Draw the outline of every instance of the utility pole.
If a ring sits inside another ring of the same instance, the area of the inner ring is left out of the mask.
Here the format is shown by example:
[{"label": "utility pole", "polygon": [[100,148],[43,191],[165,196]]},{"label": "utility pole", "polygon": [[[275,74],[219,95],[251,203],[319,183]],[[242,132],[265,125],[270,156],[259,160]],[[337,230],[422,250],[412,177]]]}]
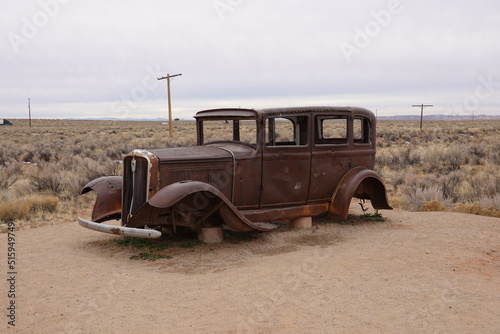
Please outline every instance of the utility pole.
[{"label": "utility pole", "polygon": [[420,127],[421,131],[422,130],[423,124],[423,111],[424,107],[433,107],[433,105],[426,105],[423,104],[419,105],[412,105],[412,107],[420,107],[421,109]]},{"label": "utility pole", "polygon": [[173,74],[175,75],[166,74],[168,75],[164,77],[157,78],[157,80],[162,80],[166,79],[167,81],[167,92],[168,106],[169,126],[169,137],[172,138],[172,130],[173,132],[172,123],[172,117],[171,106],[170,87],[170,82],[173,77],[181,76],[183,74],[181,73],[177,74]]},{"label": "utility pole", "polygon": [[31,115],[30,102],[30,98],[28,98],[28,102],[29,118],[29,127],[31,127]]}]

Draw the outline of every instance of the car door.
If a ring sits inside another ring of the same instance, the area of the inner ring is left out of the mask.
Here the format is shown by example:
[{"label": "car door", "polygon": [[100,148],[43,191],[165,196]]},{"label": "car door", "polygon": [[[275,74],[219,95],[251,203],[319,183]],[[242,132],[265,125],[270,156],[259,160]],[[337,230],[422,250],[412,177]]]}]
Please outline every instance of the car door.
[{"label": "car door", "polygon": [[267,117],[265,120],[266,142],[263,148],[262,161],[262,174],[260,207],[286,206],[306,204],[309,191],[310,169],[311,168],[310,161],[311,157],[310,146],[308,139],[309,116],[281,115],[278,117]]},{"label": "car door", "polygon": [[311,175],[309,199],[309,203],[315,203],[326,202],[330,200],[339,182],[352,165],[352,147],[350,138],[351,126],[350,115],[347,113],[337,113],[330,114],[320,113],[314,115],[314,142],[311,166]]}]

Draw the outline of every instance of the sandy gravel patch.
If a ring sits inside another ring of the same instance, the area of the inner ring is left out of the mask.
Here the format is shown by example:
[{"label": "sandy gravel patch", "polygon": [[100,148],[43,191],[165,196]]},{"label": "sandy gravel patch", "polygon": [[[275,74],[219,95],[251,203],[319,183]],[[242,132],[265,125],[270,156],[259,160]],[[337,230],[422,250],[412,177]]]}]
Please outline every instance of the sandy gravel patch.
[{"label": "sandy gravel patch", "polygon": [[[83,229],[74,222],[16,232],[17,275],[16,280],[16,327],[7,327],[7,280],[3,279],[0,286],[2,309],[1,332],[12,333],[479,333],[496,333],[500,327],[500,219],[449,213],[414,213],[395,210],[382,212],[388,221],[350,224],[329,224],[320,218],[311,229],[268,233],[248,242],[226,242],[220,245],[202,245],[192,248],[172,250],[173,258],[151,262],[129,259],[137,250],[116,245],[109,240],[117,237]],[[7,235],[0,234],[1,269],[3,277],[7,276]]]}]

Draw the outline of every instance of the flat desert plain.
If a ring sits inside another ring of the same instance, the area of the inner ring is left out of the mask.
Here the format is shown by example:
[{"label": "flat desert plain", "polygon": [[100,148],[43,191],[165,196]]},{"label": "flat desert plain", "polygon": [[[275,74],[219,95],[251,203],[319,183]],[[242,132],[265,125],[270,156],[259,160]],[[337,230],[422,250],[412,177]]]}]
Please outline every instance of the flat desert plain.
[{"label": "flat desert plain", "polygon": [[395,210],[381,212],[387,220],[383,222],[330,223],[324,218],[315,220],[312,228],[301,230],[282,230],[261,235],[249,242],[226,242],[215,245],[203,245],[177,250],[171,259],[153,261],[129,259],[139,251],[131,247],[120,246],[110,240],[121,237],[102,234],[82,228],[76,223],[65,223],[15,232],[17,261],[15,327],[9,325],[7,292],[9,288],[6,275],[7,234],[0,234],[1,269],[3,277],[1,285],[1,333],[498,333],[500,329],[500,219],[447,212],[416,213]]}]

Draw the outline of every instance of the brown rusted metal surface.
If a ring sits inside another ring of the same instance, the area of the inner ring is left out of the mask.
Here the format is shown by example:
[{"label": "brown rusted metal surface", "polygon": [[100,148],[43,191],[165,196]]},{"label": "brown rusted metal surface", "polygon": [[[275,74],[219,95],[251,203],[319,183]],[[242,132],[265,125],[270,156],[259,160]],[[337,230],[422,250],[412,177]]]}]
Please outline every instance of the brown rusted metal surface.
[{"label": "brown rusted metal surface", "polygon": [[346,173],[337,186],[336,190],[332,197],[329,208],[329,213],[335,217],[341,219],[346,219],[348,213],[350,202],[353,197],[361,199],[370,199],[374,208],[377,209],[391,209],[387,202],[385,188],[379,176],[373,171],[361,166],[352,169]]},{"label": "brown rusted metal surface", "polygon": [[272,208],[256,210],[250,210],[242,211],[243,215],[251,221],[255,222],[264,221],[279,221],[295,219],[303,217],[315,216],[323,214],[328,212],[329,203],[321,203],[319,204],[313,204],[298,206],[279,208]]},{"label": "brown rusted metal surface", "polygon": [[118,176],[105,176],[94,180],[85,185],[80,194],[84,194],[92,190],[96,191],[96,200],[92,214],[92,220],[95,222],[101,222],[116,219],[120,219],[122,206],[122,177]]},{"label": "brown rusted metal surface", "polygon": [[224,222],[232,229],[241,231],[260,230],[268,230],[277,227],[274,225],[261,226],[253,223],[242,215],[224,195],[216,188],[206,183],[197,181],[185,181],[172,184],[162,189],[139,209],[128,221],[128,227],[137,227],[145,225],[152,221],[156,221],[155,225],[167,225],[172,222],[161,217],[170,217],[172,220],[174,215],[178,216],[176,222],[177,225],[190,227],[197,230],[203,226],[198,223],[204,223],[211,214],[218,212]]},{"label": "brown rusted metal surface", "polygon": [[[302,108],[248,109],[218,109],[202,111],[195,114],[199,146],[176,148],[168,148],[145,151],[133,151],[124,158],[123,187],[122,225],[134,228],[149,226],[185,226],[193,229],[224,224],[235,230],[267,230],[276,227],[265,222],[289,220],[314,216],[328,212],[337,218],[346,218],[351,198],[370,199],[375,209],[390,209],[382,180],[374,171],[376,144],[376,121],[372,112],[363,108],[347,107],[306,107]],[[98,182],[87,188],[98,191],[96,218],[103,219],[104,196],[113,197],[115,211],[117,195],[101,189]]]}]

